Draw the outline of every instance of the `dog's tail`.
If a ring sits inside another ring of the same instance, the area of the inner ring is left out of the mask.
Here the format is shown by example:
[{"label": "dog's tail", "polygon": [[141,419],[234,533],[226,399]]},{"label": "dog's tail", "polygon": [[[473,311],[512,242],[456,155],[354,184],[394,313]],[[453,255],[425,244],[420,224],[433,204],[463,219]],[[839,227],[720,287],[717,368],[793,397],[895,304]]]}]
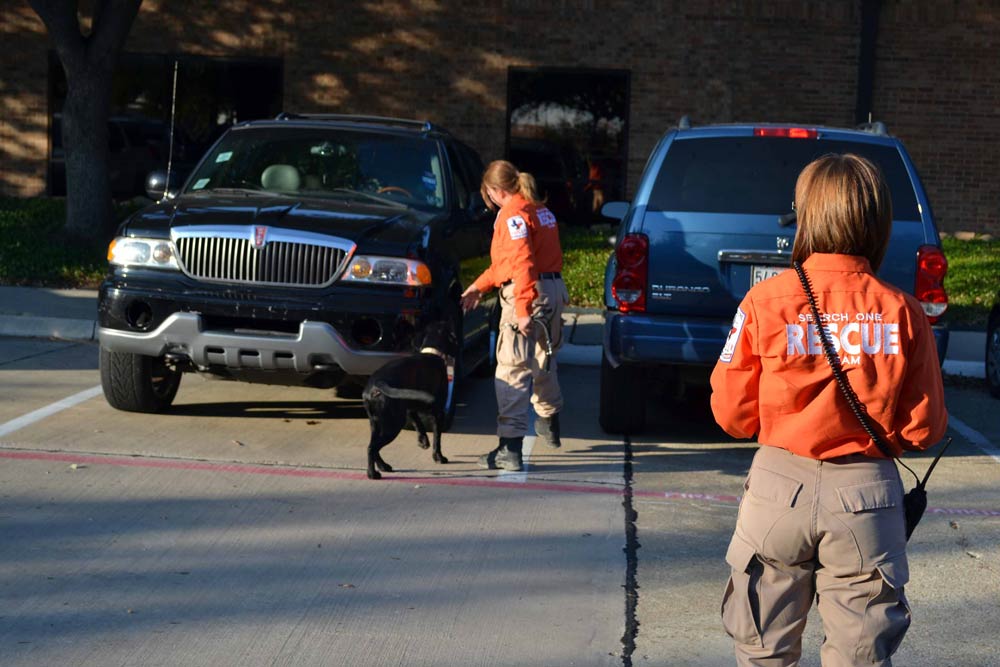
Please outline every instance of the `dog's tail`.
[{"label": "dog's tail", "polygon": [[424,391],[391,387],[383,382],[374,382],[373,387],[390,398],[406,400],[412,400],[429,403],[434,403],[435,399],[431,393]]}]

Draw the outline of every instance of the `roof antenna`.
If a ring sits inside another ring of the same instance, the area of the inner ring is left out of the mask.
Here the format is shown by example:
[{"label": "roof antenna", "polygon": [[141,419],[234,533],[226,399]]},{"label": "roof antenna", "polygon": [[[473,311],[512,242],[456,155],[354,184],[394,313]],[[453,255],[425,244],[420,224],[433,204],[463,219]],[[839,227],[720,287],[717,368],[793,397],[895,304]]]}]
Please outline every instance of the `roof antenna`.
[{"label": "roof antenna", "polygon": [[164,200],[168,195],[171,181],[170,177],[172,168],[172,161],[174,142],[175,112],[176,106],[176,92],[178,72],[178,62],[175,58],[174,66],[171,105],[170,130],[169,135],[168,158],[166,177],[166,181],[164,187]]}]

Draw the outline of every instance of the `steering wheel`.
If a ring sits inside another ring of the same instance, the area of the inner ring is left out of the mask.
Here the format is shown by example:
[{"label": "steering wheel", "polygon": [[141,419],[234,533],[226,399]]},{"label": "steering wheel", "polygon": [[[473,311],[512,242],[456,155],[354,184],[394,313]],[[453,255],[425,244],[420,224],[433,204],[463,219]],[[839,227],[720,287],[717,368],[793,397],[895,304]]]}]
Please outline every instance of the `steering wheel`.
[{"label": "steering wheel", "polygon": [[403,194],[409,198],[413,200],[413,195],[409,191],[404,188],[397,186],[391,186],[386,186],[380,187],[375,191],[379,194],[389,192],[398,192]]}]

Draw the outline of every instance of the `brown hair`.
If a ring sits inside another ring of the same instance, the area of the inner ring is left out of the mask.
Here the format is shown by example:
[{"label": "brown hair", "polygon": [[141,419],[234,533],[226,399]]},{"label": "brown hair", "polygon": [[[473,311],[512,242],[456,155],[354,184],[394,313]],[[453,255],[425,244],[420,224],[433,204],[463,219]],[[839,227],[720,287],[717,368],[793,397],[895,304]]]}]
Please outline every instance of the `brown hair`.
[{"label": "brown hair", "polygon": [[892,204],[889,189],[878,167],[868,160],[855,154],[830,154],[819,158],[807,165],[799,175],[795,190],[795,206],[797,214],[797,231],[793,245],[792,260],[802,262],[813,253],[832,253],[863,256],[869,260],[872,270],[877,271],[884,257],[892,226]]},{"label": "brown hair", "polygon": [[495,206],[488,195],[487,186],[495,188],[511,193],[520,194],[532,203],[537,204],[541,203],[536,182],[533,176],[526,172],[519,172],[511,162],[504,160],[495,160],[488,165],[483,175],[481,186],[481,193],[488,207],[492,210]]}]

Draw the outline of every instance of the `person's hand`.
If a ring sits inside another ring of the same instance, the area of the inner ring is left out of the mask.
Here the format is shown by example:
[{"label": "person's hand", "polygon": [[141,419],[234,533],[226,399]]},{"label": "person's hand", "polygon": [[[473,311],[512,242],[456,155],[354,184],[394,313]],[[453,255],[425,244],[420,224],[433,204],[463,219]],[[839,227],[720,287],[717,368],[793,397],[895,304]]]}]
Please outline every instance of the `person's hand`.
[{"label": "person's hand", "polygon": [[482,295],[480,291],[474,286],[470,286],[461,294],[461,305],[463,312],[468,312],[476,307],[480,302]]},{"label": "person's hand", "polygon": [[518,328],[521,333],[526,336],[529,334],[531,327],[532,321],[530,316],[524,316],[517,319]]}]

